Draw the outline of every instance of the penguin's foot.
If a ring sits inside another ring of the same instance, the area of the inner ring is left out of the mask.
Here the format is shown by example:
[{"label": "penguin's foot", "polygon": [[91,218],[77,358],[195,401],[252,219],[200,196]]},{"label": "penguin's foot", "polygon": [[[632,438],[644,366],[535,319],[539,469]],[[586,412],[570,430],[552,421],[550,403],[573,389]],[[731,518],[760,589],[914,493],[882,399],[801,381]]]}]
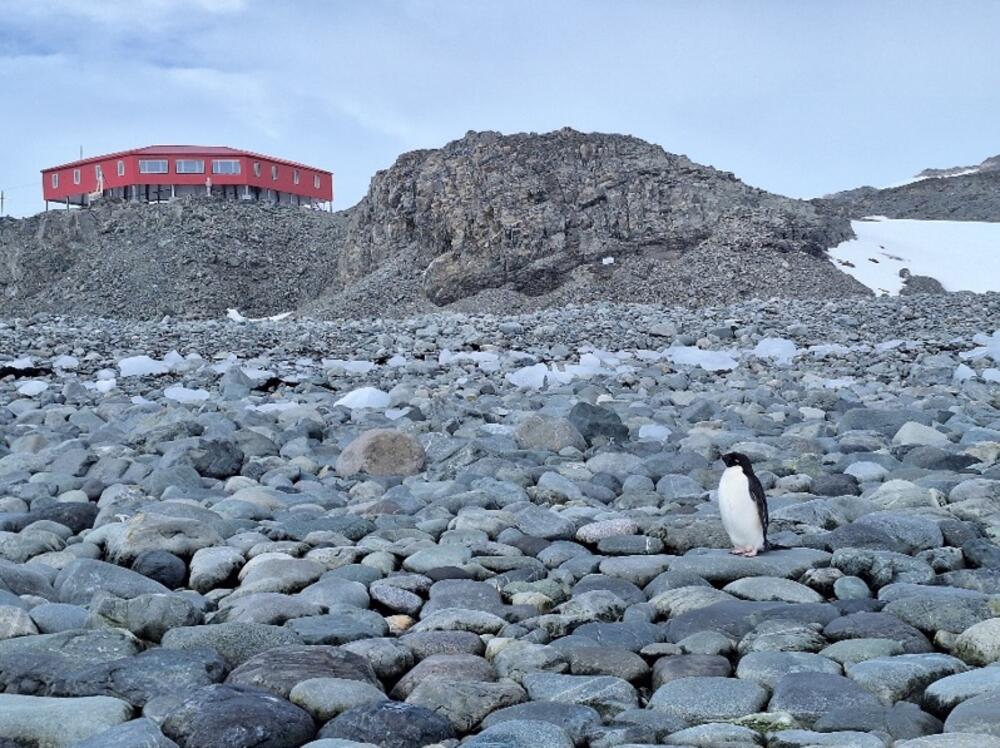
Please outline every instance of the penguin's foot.
[{"label": "penguin's foot", "polygon": [[750,556],[755,556],[757,552],[756,548],[749,546],[744,547],[737,547],[733,548],[730,552],[731,554],[745,557]]}]

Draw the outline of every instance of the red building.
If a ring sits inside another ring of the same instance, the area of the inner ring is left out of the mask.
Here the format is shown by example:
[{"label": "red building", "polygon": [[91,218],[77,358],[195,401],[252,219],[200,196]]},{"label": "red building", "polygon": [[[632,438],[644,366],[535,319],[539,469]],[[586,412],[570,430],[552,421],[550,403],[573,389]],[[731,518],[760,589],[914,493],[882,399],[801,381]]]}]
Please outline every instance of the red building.
[{"label": "red building", "polygon": [[239,199],[268,201],[273,203],[313,205],[332,202],[334,193],[332,172],[290,161],[222,146],[158,145],[87,158],[42,170],[44,200],[74,205],[87,205],[100,199],[158,202],[185,195],[210,195]]}]

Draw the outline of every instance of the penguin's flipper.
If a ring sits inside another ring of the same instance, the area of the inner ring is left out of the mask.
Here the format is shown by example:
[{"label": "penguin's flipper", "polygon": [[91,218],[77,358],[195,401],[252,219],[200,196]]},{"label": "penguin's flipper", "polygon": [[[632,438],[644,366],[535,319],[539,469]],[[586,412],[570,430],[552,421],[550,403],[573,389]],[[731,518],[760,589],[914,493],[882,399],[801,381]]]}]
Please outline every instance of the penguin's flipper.
[{"label": "penguin's flipper", "polygon": [[767,501],[765,493],[761,483],[755,474],[748,477],[749,491],[756,505],[758,515],[761,525],[764,540],[765,548],[768,547],[767,534],[769,522],[769,515]]}]

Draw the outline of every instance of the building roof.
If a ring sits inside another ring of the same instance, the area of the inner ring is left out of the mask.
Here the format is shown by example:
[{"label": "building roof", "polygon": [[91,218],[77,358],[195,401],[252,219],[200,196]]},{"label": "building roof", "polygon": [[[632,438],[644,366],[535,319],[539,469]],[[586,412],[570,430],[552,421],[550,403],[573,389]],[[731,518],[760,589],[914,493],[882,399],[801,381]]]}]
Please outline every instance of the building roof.
[{"label": "building roof", "polygon": [[331,174],[331,171],[288,160],[254,152],[237,149],[226,146],[172,145],[152,145],[144,147],[94,156],[42,169],[43,173],[51,171],[77,167],[95,162],[128,156],[176,156],[193,155],[209,157],[244,157],[255,158],[294,167]]}]

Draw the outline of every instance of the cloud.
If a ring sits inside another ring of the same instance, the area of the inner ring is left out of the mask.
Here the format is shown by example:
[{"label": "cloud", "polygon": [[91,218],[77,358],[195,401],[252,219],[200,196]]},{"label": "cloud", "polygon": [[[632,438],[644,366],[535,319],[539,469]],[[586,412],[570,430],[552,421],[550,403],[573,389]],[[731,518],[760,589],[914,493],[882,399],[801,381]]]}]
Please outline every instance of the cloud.
[{"label": "cloud", "polygon": [[[343,208],[361,198],[374,171],[387,166],[404,150],[439,146],[471,129],[538,132],[563,126],[635,134],[772,190],[803,197],[869,183],[895,182],[926,166],[978,161],[997,150],[991,138],[1000,107],[991,92],[1000,89],[1000,73],[992,63],[990,30],[1000,24],[1000,5],[960,0],[948,8],[916,2],[797,4],[793,11],[786,2],[678,2],[574,0],[467,2],[463,0],[268,1],[262,0],[0,0],[0,76],[4,81],[4,143],[0,142],[0,188],[37,181],[39,168],[74,157],[81,142],[90,154],[158,142],[221,143],[279,155],[337,171],[338,203]],[[11,200],[11,210],[26,214],[40,208],[40,185]]]}]

